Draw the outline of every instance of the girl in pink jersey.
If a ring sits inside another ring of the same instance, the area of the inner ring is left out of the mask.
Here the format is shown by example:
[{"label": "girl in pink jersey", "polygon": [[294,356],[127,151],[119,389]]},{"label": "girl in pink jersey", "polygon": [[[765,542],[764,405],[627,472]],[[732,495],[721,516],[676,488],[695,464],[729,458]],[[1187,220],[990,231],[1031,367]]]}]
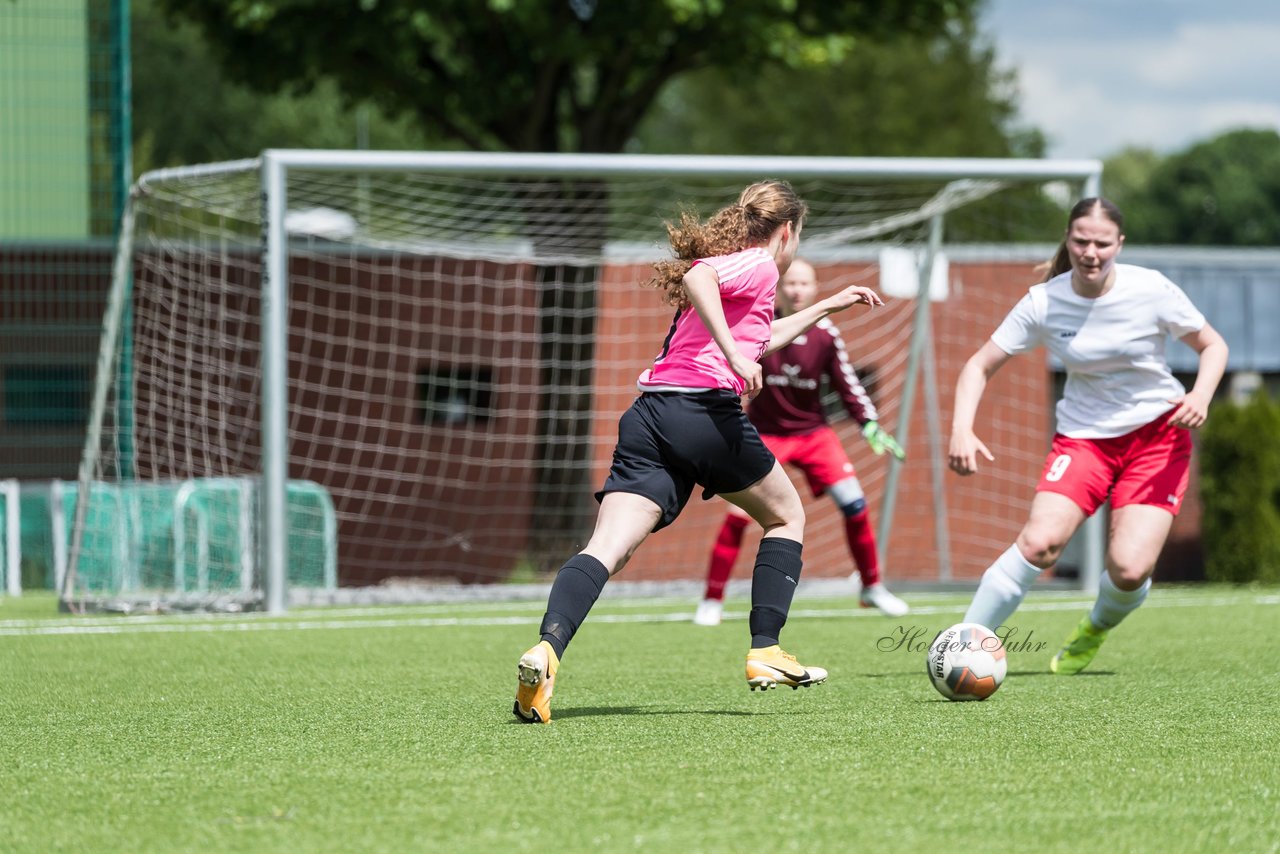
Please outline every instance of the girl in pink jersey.
[{"label": "girl in pink jersey", "polygon": [[[878,413],[851,366],[838,328],[825,320],[787,346],[769,354],[762,362],[765,380],[761,394],[752,401],[746,413],[770,451],[782,464],[794,466],[804,473],[814,496],[829,495],[843,516],[847,544],[856,568],[851,577],[860,582],[860,600],[865,607],[875,607],[888,616],[901,616],[910,611],[908,605],[886,588],[880,577],[878,552],[864,493],[852,462],[827,419],[822,400],[823,378],[840,397],[846,411],[860,425],[874,453],[889,451],[901,460],[906,456],[894,437],[878,425]],[[709,564],[704,597],[693,617],[697,625],[712,626],[721,623],[725,589],[751,518],[732,506],[715,540]],[[783,315],[807,308],[818,296],[818,282],[814,266],[797,258],[779,281],[776,308]]]},{"label": "girl in pink jersey", "polygon": [[[1191,449],[1189,430],[1201,426],[1227,362],[1227,345],[1176,285],[1154,270],[1115,263],[1124,241],[1122,213],[1109,201],[1092,197],[1077,203],[1069,215],[1067,232],[1043,283],[1032,287],[987,342],[966,362],[958,381],[949,456],[950,468],[964,476],[977,472],[977,456],[995,459],[973,431],[974,416],[987,381],[1010,357],[1043,343],[1067,368],[1063,399],[1057,404],[1057,429],[1027,520],[1015,543],[987,569],[964,619],[996,629],[1010,617],[1039,571],[1053,565],[1078,526],[1110,497],[1112,510],[1105,571],[1092,612],[1085,616],[1050,663],[1052,673],[1077,673],[1089,664],[1108,633],[1145,600],[1151,584],[1151,575],[1187,487]],[[1200,353],[1196,382],[1189,393],[1173,376],[1164,357],[1165,340],[1171,335]]]},{"label": "girl in pink jersey", "polygon": [[641,394],[622,417],[610,473],[597,498],[601,503],[595,529],[585,549],[565,562],[553,583],[540,631],[542,640],[519,659],[515,713],[524,722],[548,722],[555,676],[565,649],[610,577],[620,571],[648,534],[673,522],[697,486],[703,487],[703,499],[719,494],[743,509],[766,529],[753,575],[752,642],[747,658],[747,678],[751,689],[808,686],[826,681],[826,670],[801,665],[777,645],[801,569],[804,514],[798,494],[743,412],[739,395],[755,396],[762,386],[761,356],[785,345],[822,318],[858,303],[883,304],[874,292],[856,285],[787,318],[773,319],[775,284],[795,256],[807,208],[787,183],[767,180],[745,188],[737,201],[703,223],[689,213],[668,228],[675,259],[655,264],[654,284],[675,309],[675,316],[654,365],[639,377]]}]

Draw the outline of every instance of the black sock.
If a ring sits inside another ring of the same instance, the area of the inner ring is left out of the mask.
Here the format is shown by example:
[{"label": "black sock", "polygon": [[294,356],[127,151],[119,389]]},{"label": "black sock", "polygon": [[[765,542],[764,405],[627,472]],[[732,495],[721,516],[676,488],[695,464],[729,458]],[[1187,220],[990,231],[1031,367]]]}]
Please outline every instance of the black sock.
[{"label": "black sock", "polygon": [[780,632],[785,623],[802,568],[801,543],[777,537],[766,537],[761,541],[756,558],[751,591],[752,607],[749,617],[749,625],[752,635],[751,648],[761,648],[778,644]]},{"label": "black sock", "polygon": [[609,572],[599,560],[586,554],[578,554],[566,561],[558,573],[550,592],[546,611],[540,629],[542,639],[550,644],[558,657],[562,657],[566,647],[594,604],[609,576]]}]

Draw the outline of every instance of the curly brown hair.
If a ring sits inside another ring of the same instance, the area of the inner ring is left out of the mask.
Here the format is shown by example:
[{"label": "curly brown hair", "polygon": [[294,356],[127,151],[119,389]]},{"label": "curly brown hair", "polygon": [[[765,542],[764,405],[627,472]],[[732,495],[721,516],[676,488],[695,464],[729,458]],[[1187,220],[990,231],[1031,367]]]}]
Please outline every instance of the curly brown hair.
[{"label": "curly brown hair", "polygon": [[654,263],[654,275],[645,284],[663,291],[663,301],[680,309],[688,308],[690,303],[683,279],[695,260],[730,254],[747,248],[766,244],[777,229],[788,222],[799,229],[808,213],[807,205],[786,181],[766,180],[746,186],[735,203],[719,210],[703,223],[694,212],[682,211],[679,223],[666,223],[674,258]]}]

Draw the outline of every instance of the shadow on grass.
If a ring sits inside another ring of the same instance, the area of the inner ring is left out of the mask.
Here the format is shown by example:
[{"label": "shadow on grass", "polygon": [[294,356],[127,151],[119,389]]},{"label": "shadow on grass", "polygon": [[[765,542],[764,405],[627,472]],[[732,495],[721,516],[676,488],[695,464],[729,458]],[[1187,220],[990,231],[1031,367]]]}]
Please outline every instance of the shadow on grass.
[{"label": "shadow on grass", "polygon": [[[614,707],[599,706],[595,707],[579,707],[553,711],[552,721],[583,717],[596,717],[616,715],[625,716],[639,715],[662,716],[704,715],[713,716],[752,717],[767,715],[786,714],[790,715],[808,713],[807,709],[784,708],[753,711],[746,711],[734,709],[683,709],[667,707],[650,707],[620,706]],[[512,719],[511,723],[520,724],[523,722]]]},{"label": "shadow on grass", "polygon": [[1116,671],[1098,670],[1088,670],[1072,675],[1061,675],[1055,674],[1047,670],[1030,670],[1026,671],[1012,671],[1007,674],[1008,677],[1015,677],[1019,678],[1030,677],[1051,677],[1059,679],[1066,679],[1088,677],[1109,677],[1117,675]]},{"label": "shadow on grass", "polygon": [[[1087,670],[1071,676],[1060,676],[1045,669],[1043,670],[1032,670],[1012,671],[1008,672],[1006,677],[1024,678],[1029,677],[1052,677],[1062,679],[1088,677],[1108,677],[1117,675],[1116,671],[1098,670]],[[913,679],[928,678],[924,672],[901,672],[875,673],[858,674],[861,678],[880,679],[887,679],[904,678]]]}]

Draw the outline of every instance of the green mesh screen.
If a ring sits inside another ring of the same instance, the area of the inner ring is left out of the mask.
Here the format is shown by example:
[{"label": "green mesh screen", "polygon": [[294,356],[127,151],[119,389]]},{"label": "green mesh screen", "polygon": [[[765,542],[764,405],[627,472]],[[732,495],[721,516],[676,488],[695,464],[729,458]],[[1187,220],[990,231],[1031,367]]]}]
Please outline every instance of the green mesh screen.
[{"label": "green mesh screen", "polygon": [[22,553],[25,586],[53,586],[53,552],[49,527],[48,480],[74,478],[83,444],[114,239],[131,176],[129,104],[129,0],[0,0],[0,227],[0,473],[23,480]]}]

